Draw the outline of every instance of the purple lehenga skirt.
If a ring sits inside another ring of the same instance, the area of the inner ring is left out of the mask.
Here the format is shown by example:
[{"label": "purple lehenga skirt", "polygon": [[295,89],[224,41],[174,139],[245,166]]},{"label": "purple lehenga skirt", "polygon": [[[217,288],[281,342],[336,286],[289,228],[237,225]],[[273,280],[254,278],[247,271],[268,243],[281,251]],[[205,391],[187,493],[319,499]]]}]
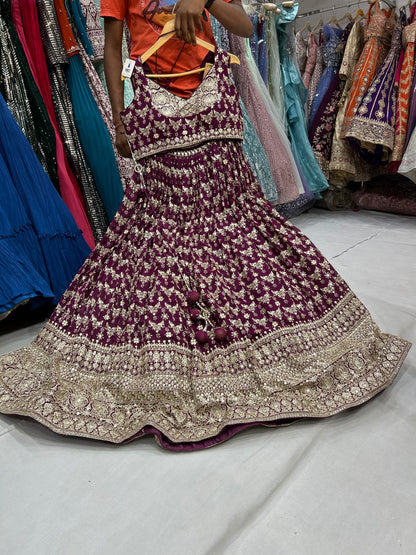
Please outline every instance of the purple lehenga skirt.
[{"label": "purple lehenga skirt", "polygon": [[304,417],[325,417],[367,401],[393,381],[410,345],[400,338],[381,333],[364,306],[313,244],[295,227],[280,217],[266,200],[241,150],[242,123],[236,92],[229,79],[227,55],[218,49],[214,65],[190,99],[179,99],[146,77],[138,61],[133,76],[137,94],[123,117],[135,160],[136,175],[109,229],[65,293],[49,322],[29,346],[0,358],[0,412],[31,416],[59,433],[120,443],[151,433],[163,447],[174,450],[194,450],[217,444],[249,425],[280,425]]}]

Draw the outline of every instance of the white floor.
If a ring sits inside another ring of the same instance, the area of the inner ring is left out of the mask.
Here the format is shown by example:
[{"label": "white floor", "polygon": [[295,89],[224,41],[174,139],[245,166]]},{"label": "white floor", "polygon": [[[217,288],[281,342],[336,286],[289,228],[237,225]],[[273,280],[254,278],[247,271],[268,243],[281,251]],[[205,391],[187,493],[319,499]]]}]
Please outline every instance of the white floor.
[{"label": "white floor", "polygon": [[[150,437],[119,447],[82,439],[59,437],[35,422],[15,417],[0,416],[0,553],[10,555],[78,555],[91,554],[198,555],[203,554],[284,555],[414,555],[416,551],[416,347],[412,348],[393,386],[365,405],[323,421],[301,422],[286,428],[249,430],[214,448],[189,454],[163,452]],[[293,221],[311,238],[343,276],[370,310],[383,330],[416,342],[416,218],[372,212],[328,212],[315,209]],[[24,345],[34,337],[41,326],[36,326],[0,337],[0,354]]]}]

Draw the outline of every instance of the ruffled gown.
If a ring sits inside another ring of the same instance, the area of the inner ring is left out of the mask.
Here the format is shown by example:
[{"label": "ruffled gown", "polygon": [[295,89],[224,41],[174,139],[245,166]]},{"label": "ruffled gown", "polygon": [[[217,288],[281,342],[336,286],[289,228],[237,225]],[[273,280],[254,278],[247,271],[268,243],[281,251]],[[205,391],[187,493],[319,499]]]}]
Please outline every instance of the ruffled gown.
[{"label": "ruffled gown", "polygon": [[241,150],[242,120],[235,90],[230,80],[227,53],[217,50],[214,64],[190,99],[178,98],[147,78],[138,59],[132,78],[136,91],[133,102],[122,115],[135,161],[135,182],[129,189],[107,233],[77,275],[41,334],[26,348],[0,357],[0,411],[30,416],[62,434],[93,438],[118,443],[152,433],[162,446],[175,450],[194,450],[220,443],[243,428],[257,424],[278,425],[303,417],[324,417],[365,402],[392,382],[410,346],[405,340],[381,333],[366,309],[313,244],[295,227],[276,214],[262,192]]},{"label": "ruffled gown", "polygon": [[0,204],[0,250],[0,319],[22,302],[30,302],[30,306],[34,308],[42,304],[56,304],[91,251],[84,239],[71,214],[52,184],[23,133],[11,114],[3,97],[0,95],[0,180],[2,189]]}]

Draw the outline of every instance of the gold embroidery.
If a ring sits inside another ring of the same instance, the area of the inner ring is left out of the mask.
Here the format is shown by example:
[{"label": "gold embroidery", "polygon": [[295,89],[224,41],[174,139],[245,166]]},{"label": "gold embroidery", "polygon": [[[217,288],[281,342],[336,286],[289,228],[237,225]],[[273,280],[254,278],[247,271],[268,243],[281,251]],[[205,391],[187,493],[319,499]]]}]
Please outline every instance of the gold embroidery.
[{"label": "gold embroidery", "polygon": [[167,342],[150,344],[137,350],[133,345],[106,347],[82,337],[71,337],[49,323],[34,342],[26,348],[2,357],[3,372],[0,376],[0,408],[2,412],[31,416],[61,434],[75,435],[116,442],[128,440],[145,426],[154,426],[174,442],[196,441],[217,435],[225,425],[249,422],[268,422],[289,418],[327,416],[365,401],[387,386],[395,376],[410,345],[406,341],[380,332],[363,306],[353,294],[349,294],[319,321],[276,330],[254,342],[240,342],[205,354]]}]

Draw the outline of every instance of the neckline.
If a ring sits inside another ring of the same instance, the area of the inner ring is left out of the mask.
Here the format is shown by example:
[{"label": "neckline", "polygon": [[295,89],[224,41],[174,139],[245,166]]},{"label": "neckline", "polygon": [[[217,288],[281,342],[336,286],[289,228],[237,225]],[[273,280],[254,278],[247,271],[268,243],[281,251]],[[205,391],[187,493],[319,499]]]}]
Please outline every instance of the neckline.
[{"label": "neckline", "polygon": [[214,72],[216,75],[217,91],[219,90],[218,75],[218,68],[221,62],[224,63],[224,57],[226,53],[217,45],[215,45],[214,60],[212,66],[197,87],[188,98],[177,95],[168,89],[159,84],[156,79],[155,82],[149,78],[144,71],[140,56],[136,60],[135,70],[137,68],[139,76],[144,85],[146,92],[151,100],[150,87],[150,82],[165,94],[175,99],[178,99],[185,104],[189,102],[198,94],[200,94],[200,90],[204,87],[208,77],[211,77]]}]

